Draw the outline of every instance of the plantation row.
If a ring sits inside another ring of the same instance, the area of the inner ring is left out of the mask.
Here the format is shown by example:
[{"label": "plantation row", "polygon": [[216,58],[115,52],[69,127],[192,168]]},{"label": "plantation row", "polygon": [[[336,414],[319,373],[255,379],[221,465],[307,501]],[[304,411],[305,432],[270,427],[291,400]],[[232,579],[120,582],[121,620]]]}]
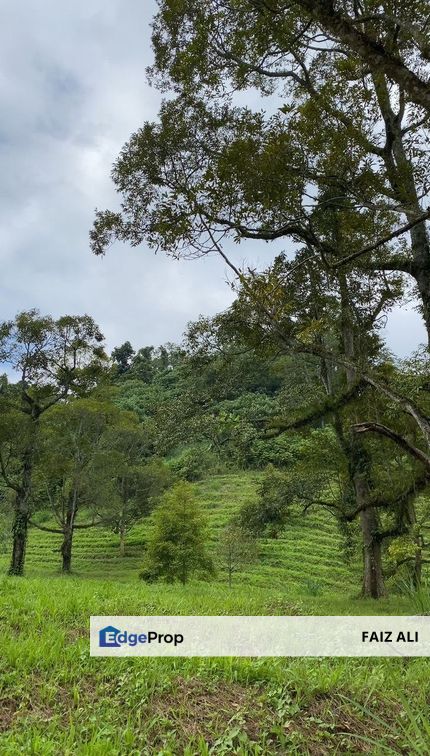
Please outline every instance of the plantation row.
[{"label": "plantation row", "polygon": [[[237,580],[248,585],[285,587],[286,582],[290,590],[299,589],[305,592],[335,591],[341,583],[345,590],[355,591],[359,573],[359,563],[356,558],[351,566],[339,557],[339,534],[334,520],[321,511],[315,510],[300,520],[294,520],[277,539],[259,539],[259,557],[256,563],[240,570]],[[74,570],[77,575],[88,577],[105,577],[120,579],[137,579],[151,522],[150,517],[135,526],[128,537],[125,557],[120,557],[118,536],[101,526],[76,532],[73,550],[74,556]],[[256,498],[256,477],[252,474],[214,476],[196,485],[198,496],[209,522],[209,548],[215,559],[220,533],[245,499]],[[32,528],[30,532],[27,553],[28,575],[57,574],[59,569],[59,556],[60,540],[59,536]],[[218,571],[216,580],[225,581],[225,576]]]}]

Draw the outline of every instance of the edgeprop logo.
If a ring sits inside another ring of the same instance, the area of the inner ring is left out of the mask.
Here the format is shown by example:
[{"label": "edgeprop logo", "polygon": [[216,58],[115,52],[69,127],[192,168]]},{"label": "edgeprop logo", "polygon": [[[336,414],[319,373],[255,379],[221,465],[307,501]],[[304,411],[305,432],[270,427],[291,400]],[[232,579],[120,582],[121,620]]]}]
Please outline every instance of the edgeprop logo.
[{"label": "edgeprop logo", "polygon": [[139,644],[161,643],[170,644],[177,646],[183,642],[184,638],[183,634],[164,634],[153,631],[138,633],[130,633],[127,631],[123,631],[111,625],[103,628],[99,631],[99,647],[106,648],[119,648],[123,645],[133,647]]}]

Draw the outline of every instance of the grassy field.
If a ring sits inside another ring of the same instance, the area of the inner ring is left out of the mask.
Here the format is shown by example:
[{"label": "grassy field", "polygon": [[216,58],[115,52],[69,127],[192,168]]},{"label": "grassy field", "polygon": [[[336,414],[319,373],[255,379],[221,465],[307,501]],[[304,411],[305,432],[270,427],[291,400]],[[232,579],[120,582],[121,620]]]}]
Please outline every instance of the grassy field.
[{"label": "grassy field", "polygon": [[[89,658],[89,615],[94,614],[378,614],[418,613],[412,598],[395,596],[379,602],[357,600],[359,564],[346,565],[339,558],[339,537],[333,522],[322,513],[293,524],[282,539],[262,543],[262,562],[243,572],[229,591],[222,574],[212,583],[195,582],[186,586],[146,585],[137,579],[147,524],[137,527],[129,539],[128,556],[120,559],[116,535],[97,529],[77,534],[74,577],[58,576],[58,537],[32,530],[29,544],[27,577],[0,579],[0,618],[2,644],[0,658],[0,753],[9,756],[17,754],[159,755],[250,754],[430,754],[430,725],[427,715],[430,696],[430,666],[427,660],[401,659],[127,659]],[[241,503],[255,495],[255,477],[249,474],[212,477],[198,486],[210,520],[212,544],[215,549],[218,530]],[[8,561],[3,557],[3,573]]]}]

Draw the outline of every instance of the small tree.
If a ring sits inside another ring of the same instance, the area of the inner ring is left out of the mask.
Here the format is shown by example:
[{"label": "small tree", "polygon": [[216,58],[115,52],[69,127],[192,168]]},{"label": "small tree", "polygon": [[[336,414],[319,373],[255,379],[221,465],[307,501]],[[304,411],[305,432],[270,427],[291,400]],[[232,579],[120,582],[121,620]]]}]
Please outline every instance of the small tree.
[{"label": "small tree", "polygon": [[186,583],[191,575],[198,571],[208,574],[213,574],[213,563],[206,551],[206,521],[196,500],[192,484],[180,481],[163,496],[161,504],[154,514],[154,528],[149,539],[144,566],[140,576],[147,581],[163,578],[168,582],[179,580],[182,584]]},{"label": "small tree", "polygon": [[126,536],[141,518],[149,515],[157,498],[171,485],[174,479],[169,467],[160,459],[147,460],[147,438],[140,428],[132,426],[129,421],[128,425],[112,428],[106,439],[106,448],[100,456],[99,474],[101,479],[95,497],[100,503],[100,518],[113,532],[119,535],[121,557],[125,555]]},{"label": "small tree", "polygon": [[[76,529],[84,529],[97,525],[100,521],[94,506],[95,497],[94,488],[100,481],[100,476],[94,474],[93,465],[96,454],[100,455],[100,449],[104,433],[108,425],[114,422],[120,411],[111,404],[89,399],[79,399],[55,407],[47,413],[41,426],[41,433],[39,454],[34,474],[33,497],[41,505],[48,503],[57,526],[53,527],[42,525],[31,519],[30,523],[39,529],[62,535],[61,553],[62,557],[62,572],[71,573],[73,537]],[[78,522],[78,517],[82,509],[86,510],[88,523]],[[110,473],[107,462],[105,468],[105,476]]]},{"label": "small tree", "polygon": [[247,532],[242,528],[237,525],[232,523],[223,529],[219,545],[218,552],[219,562],[222,570],[227,572],[229,587],[232,586],[233,575],[243,567],[256,561],[258,557],[256,540]]},{"label": "small tree", "polygon": [[269,465],[259,485],[259,500],[246,503],[239,512],[239,526],[256,536],[267,536],[271,538],[277,538],[289,519],[291,500],[287,477],[282,472]]}]

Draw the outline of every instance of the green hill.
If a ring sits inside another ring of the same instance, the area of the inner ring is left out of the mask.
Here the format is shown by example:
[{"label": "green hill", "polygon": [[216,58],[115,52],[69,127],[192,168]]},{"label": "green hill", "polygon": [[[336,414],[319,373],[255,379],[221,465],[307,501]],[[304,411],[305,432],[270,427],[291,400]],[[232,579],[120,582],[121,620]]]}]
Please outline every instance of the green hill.
[{"label": "green hill", "polygon": [[[336,593],[342,585],[342,592],[355,592],[359,583],[359,568],[357,564],[347,565],[342,558],[340,537],[334,520],[326,511],[312,511],[305,516],[295,518],[278,539],[260,539],[260,560],[235,578],[238,582],[271,589],[287,589],[289,593],[308,593],[318,595],[327,591]],[[74,540],[73,568],[75,573],[84,577],[136,580],[142,560],[150,520],[144,520],[131,531],[128,539],[126,557],[121,557],[119,553],[118,537],[108,530],[100,527],[76,532]],[[240,507],[244,503],[256,497],[256,485],[259,477],[254,473],[241,473],[210,477],[197,484],[199,498],[208,516],[212,549],[215,553],[220,531]],[[26,570],[27,575],[36,576],[58,573],[60,565],[60,536],[32,528],[29,536]],[[218,574],[217,580],[224,580],[223,574]]]}]

